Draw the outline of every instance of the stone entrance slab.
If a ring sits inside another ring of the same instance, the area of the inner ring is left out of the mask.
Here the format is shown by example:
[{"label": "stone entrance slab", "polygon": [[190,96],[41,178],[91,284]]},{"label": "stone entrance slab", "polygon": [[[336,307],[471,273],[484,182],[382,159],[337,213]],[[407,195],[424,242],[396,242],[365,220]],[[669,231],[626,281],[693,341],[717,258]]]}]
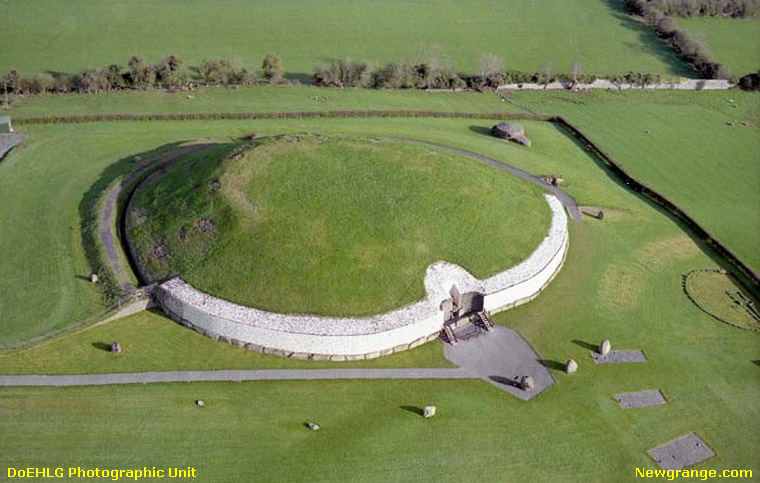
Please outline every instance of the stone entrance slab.
[{"label": "stone entrance slab", "polygon": [[605,355],[602,355],[597,352],[593,352],[591,353],[595,363],[599,364],[612,363],[642,363],[647,362],[647,358],[641,350],[612,350]]},{"label": "stone entrance slab", "polygon": [[615,399],[623,409],[633,409],[659,405],[666,405],[667,401],[658,388],[657,389],[617,394]]},{"label": "stone entrance slab", "polygon": [[658,463],[661,468],[668,470],[678,470],[686,468],[702,462],[715,456],[714,452],[694,433],[690,433],[673,441],[649,450],[648,454]]}]

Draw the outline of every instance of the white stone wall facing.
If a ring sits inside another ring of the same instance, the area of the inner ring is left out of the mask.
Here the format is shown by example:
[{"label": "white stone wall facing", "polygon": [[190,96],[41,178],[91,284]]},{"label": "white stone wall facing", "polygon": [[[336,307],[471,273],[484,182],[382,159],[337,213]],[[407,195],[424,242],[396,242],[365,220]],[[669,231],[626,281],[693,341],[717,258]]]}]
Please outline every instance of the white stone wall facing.
[{"label": "white stone wall facing", "polygon": [[495,313],[534,299],[546,286],[561,268],[569,244],[566,212],[560,201],[554,195],[545,195],[552,213],[552,220],[548,234],[531,255],[518,265],[484,280],[477,279],[462,267],[443,261],[431,264],[427,269],[424,281],[427,294],[426,298],[396,310],[369,317],[346,318],[274,313],[240,305],[203,293],[176,277],[160,285],[154,293],[158,305],[173,319],[206,335],[254,350],[293,357],[317,359],[348,360],[371,358],[414,347],[437,337],[444,321],[441,303],[450,297],[451,286],[456,285],[460,293],[479,292],[484,294],[484,308]]}]

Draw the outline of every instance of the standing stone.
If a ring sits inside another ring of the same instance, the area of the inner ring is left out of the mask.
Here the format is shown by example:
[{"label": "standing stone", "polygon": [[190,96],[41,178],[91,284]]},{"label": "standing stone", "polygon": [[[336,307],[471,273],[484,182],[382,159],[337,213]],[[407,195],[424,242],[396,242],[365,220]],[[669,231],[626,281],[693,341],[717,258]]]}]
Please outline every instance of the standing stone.
[{"label": "standing stone", "polygon": [[521,377],[521,385],[522,389],[528,392],[532,391],[534,388],[534,382],[532,376],[526,375]]},{"label": "standing stone", "polygon": [[598,350],[599,354],[603,355],[603,356],[608,354],[610,352],[611,348],[611,344],[609,340],[608,339],[604,339],[601,343]]},{"label": "standing stone", "polygon": [[95,283],[95,284],[99,282],[99,278],[97,274],[96,273],[92,273],[90,276],[90,279],[91,283]]},{"label": "standing stone", "polygon": [[204,403],[205,404],[203,400],[196,400],[196,403],[197,407],[201,408],[204,407]]},{"label": "standing stone", "polygon": [[315,423],[309,422],[307,425],[308,429],[312,431],[317,431],[321,428],[320,427],[319,425]]},{"label": "standing stone", "polygon": [[115,354],[121,353],[122,350],[120,345],[117,341],[113,341],[111,345],[111,350],[110,348],[111,353],[117,353]]},{"label": "standing stone", "polygon": [[577,362],[573,359],[568,359],[565,366],[565,372],[569,374],[574,373],[578,370],[578,366]]},{"label": "standing stone", "polygon": [[599,210],[598,214],[597,215],[598,220],[603,220],[605,215],[603,210]]},{"label": "standing stone", "polygon": [[424,418],[430,418],[434,416],[436,412],[436,406],[425,406],[423,409],[423,414]]}]

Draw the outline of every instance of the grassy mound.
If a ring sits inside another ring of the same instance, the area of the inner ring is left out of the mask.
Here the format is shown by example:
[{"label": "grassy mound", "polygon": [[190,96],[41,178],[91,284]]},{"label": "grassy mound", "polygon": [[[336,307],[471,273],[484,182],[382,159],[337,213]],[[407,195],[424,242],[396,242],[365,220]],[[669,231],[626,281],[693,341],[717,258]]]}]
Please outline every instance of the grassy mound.
[{"label": "grassy mound", "polygon": [[242,304],[275,311],[345,316],[380,313],[424,297],[424,269],[439,259],[460,264],[479,277],[487,277],[525,259],[546,235],[551,215],[540,190],[495,169],[452,154],[404,143],[310,136],[285,136],[263,140],[250,147],[234,148],[222,146],[214,152],[188,158],[138,191],[127,216],[136,256],[148,278],[158,279],[177,274],[201,290]]}]

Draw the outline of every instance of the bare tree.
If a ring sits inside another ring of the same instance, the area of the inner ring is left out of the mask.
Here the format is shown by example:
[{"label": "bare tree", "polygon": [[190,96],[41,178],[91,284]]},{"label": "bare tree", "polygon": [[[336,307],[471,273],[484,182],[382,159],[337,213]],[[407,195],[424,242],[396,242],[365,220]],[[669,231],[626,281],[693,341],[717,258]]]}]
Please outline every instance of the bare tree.
[{"label": "bare tree", "polygon": [[539,71],[540,82],[546,87],[553,79],[554,75],[554,65],[552,61],[549,61],[542,65]]},{"label": "bare tree", "polygon": [[479,75],[484,79],[489,79],[503,72],[504,68],[502,59],[497,55],[490,52],[480,54],[478,63],[479,69]]},{"label": "bare tree", "polygon": [[577,60],[572,64],[571,73],[572,71],[572,77],[573,85],[577,84],[579,82],[579,78],[583,73],[583,65],[581,61]]}]

